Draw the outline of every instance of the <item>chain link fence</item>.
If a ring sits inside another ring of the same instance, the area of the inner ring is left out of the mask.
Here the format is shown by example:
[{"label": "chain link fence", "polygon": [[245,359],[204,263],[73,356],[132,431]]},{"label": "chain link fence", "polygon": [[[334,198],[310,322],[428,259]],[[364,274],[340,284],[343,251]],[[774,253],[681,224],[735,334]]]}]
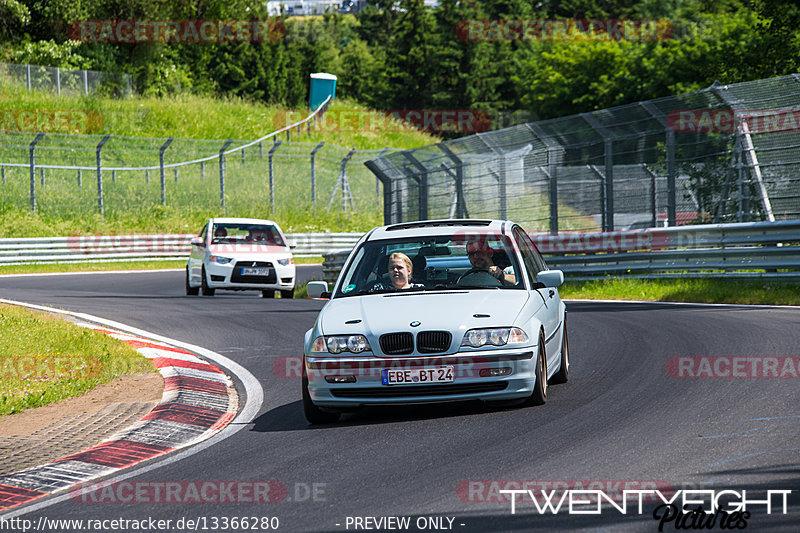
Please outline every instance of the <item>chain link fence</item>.
[{"label": "chain link fence", "polygon": [[89,95],[101,92],[121,97],[131,95],[133,91],[132,77],[127,74],[111,73],[89,70],[73,70],[37,65],[0,63],[0,84],[23,86],[30,90],[50,92],[60,95]]},{"label": "chain link fence", "polygon": [[739,222],[798,218],[800,214],[800,75],[728,85],[715,84],[700,91],[571,116],[535,122],[385,155],[365,163],[384,185],[384,220],[386,224],[432,218],[506,218],[515,220],[531,231],[608,231],[698,223]]}]

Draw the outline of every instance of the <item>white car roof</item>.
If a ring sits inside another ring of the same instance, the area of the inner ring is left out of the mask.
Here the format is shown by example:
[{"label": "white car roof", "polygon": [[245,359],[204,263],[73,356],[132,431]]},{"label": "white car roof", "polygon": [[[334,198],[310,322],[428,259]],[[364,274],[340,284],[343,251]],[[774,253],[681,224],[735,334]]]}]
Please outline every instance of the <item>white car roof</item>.
[{"label": "white car roof", "polygon": [[472,219],[444,219],[440,220],[431,220],[394,224],[375,228],[368,236],[367,241],[387,239],[441,235],[451,235],[455,231],[473,232],[480,233],[486,232],[500,234],[509,231],[513,223],[506,220]]},{"label": "white car roof", "polygon": [[246,218],[224,217],[220,217],[218,218],[212,218],[211,221],[213,224],[222,223],[240,223],[259,224],[279,226],[277,223],[271,220],[264,219]]}]

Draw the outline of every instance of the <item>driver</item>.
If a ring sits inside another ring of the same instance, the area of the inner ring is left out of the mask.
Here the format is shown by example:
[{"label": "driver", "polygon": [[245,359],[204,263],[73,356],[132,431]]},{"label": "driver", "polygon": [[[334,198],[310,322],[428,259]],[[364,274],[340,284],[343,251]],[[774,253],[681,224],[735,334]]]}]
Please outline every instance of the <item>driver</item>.
[{"label": "driver", "polygon": [[498,279],[502,285],[512,285],[516,284],[516,278],[514,274],[506,273],[498,266],[494,264],[493,260],[494,250],[482,239],[468,241],[466,245],[467,254],[474,270],[484,270],[494,277]]}]

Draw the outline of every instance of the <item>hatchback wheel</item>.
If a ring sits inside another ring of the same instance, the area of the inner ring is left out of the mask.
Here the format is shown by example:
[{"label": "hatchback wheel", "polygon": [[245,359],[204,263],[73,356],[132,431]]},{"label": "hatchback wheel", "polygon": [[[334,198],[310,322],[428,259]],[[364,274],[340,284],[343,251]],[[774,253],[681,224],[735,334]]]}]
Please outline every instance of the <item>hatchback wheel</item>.
[{"label": "hatchback wheel", "polygon": [[191,287],[190,282],[190,276],[188,266],[186,270],[185,291],[186,295],[193,296],[198,295],[199,291],[199,287]]},{"label": "hatchback wheel", "polygon": [[207,283],[206,271],[203,266],[201,273],[202,282],[201,280],[201,291],[203,296],[214,296],[216,289],[209,287]]}]

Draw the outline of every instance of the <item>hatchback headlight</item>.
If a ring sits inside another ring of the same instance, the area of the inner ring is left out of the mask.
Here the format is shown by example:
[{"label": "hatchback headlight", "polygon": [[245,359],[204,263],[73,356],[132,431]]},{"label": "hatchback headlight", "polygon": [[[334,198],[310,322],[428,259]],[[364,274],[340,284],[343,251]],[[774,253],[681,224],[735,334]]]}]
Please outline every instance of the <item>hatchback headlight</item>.
[{"label": "hatchback headlight", "polygon": [[316,338],[312,344],[311,352],[316,353],[327,353],[338,354],[344,352],[359,353],[371,350],[368,342],[365,336],[361,335],[337,335],[333,336],[321,336]]},{"label": "hatchback headlight", "polygon": [[490,328],[474,329],[467,331],[462,341],[461,346],[466,347],[478,348],[486,345],[503,346],[507,344],[517,344],[527,342],[528,338],[524,331],[519,328],[514,327],[512,328]]},{"label": "hatchback headlight", "polygon": [[231,258],[221,256],[211,255],[209,258],[210,261],[213,262],[220,264],[227,264],[234,260]]},{"label": "hatchback headlight", "polygon": [[286,266],[294,263],[293,258],[287,258],[283,259],[279,259],[278,258],[277,263],[283,266]]}]

